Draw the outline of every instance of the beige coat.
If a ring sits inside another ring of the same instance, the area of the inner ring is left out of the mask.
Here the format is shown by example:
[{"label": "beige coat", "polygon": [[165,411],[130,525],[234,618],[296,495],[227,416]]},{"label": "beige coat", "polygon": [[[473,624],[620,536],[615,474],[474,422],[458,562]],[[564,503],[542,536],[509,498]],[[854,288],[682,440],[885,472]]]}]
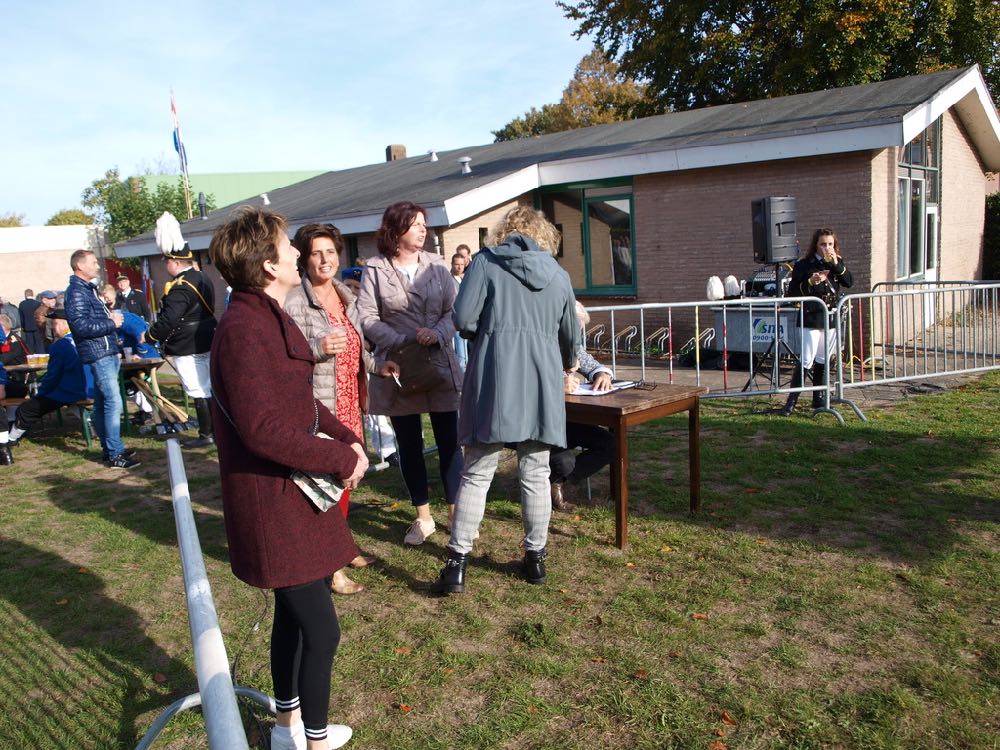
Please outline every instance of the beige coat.
[{"label": "beige coat", "polygon": [[436,331],[439,347],[433,356],[446,384],[436,390],[401,396],[392,378],[372,379],[370,391],[370,413],[398,416],[423,413],[457,411],[462,375],[453,346],[455,328],[452,318],[452,307],[457,293],[448,267],[440,256],[421,251],[418,256],[418,268],[412,286],[404,274],[396,270],[389,259],[379,256],[369,260],[362,277],[358,308],[365,335],[375,346],[375,360],[379,365],[386,360],[388,350],[415,339],[417,329],[422,327]]},{"label": "beige coat", "polygon": [[[335,413],[336,389],[336,355],[326,355],[322,348],[322,339],[333,331],[326,312],[317,300],[310,281],[304,276],[301,285],[288,293],[283,307],[305,336],[316,359],[313,376],[314,396]],[[375,373],[374,360],[367,348],[357,308],[357,299],[347,286],[336,280],[332,281],[345,307],[348,318],[362,339],[362,360],[358,375],[358,389],[361,411],[366,413],[368,396],[367,373]]]}]

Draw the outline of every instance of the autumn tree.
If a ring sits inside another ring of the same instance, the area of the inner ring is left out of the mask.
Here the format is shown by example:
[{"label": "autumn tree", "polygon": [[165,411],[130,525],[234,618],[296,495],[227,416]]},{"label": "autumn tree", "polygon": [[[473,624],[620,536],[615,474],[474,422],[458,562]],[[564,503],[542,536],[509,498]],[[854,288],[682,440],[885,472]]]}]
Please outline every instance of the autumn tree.
[{"label": "autumn tree", "polygon": [[747,0],[738,3],[709,0],[578,0],[558,2],[569,18],[579,22],[576,36],[590,35],[610,59],[620,63],[620,73],[647,84],[647,103],[637,107],[639,115],[757,99],[851,85],[979,63],[992,93],[1000,93],[1000,4],[995,0]]},{"label": "autumn tree", "polygon": [[8,212],[8,213],[0,215],[0,228],[23,227],[26,215],[23,213]]},{"label": "autumn tree", "polygon": [[[114,243],[128,239],[153,229],[158,218],[165,211],[169,211],[180,220],[185,220],[187,213],[182,182],[179,176],[175,184],[159,183],[155,190],[150,190],[143,179],[135,176],[122,179],[117,168],[112,168],[82,192],[82,205],[94,212],[94,219],[105,228],[109,242]],[[215,208],[215,197],[211,195],[207,197],[208,211]]]},{"label": "autumn tree", "polygon": [[79,209],[63,209],[55,214],[46,222],[46,226],[71,225],[89,225],[94,223],[93,217]]},{"label": "autumn tree", "polygon": [[643,87],[620,75],[617,64],[608,60],[600,50],[594,50],[582,59],[558,103],[543,105],[540,110],[534,107],[493,133],[497,142],[568,130],[629,119],[644,96]]}]

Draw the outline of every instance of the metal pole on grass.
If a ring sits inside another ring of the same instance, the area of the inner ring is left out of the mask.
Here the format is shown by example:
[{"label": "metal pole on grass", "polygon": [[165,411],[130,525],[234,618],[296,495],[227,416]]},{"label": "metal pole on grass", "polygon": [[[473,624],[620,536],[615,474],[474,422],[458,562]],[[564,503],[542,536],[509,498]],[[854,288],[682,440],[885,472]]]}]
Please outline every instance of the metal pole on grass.
[{"label": "metal pole on grass", "polygon": [[[168,439],[167,444],[168,469],[187,604],[199,694],[183,699],[168,710],[168,715],[201,704],[207,731],[209,746],[213,750],[249,750],[237,703],[226,652],[208,579],[193,515],[181,450],[177,439]],[[136,749],[148,748],[169,716],[155,722]]]}]

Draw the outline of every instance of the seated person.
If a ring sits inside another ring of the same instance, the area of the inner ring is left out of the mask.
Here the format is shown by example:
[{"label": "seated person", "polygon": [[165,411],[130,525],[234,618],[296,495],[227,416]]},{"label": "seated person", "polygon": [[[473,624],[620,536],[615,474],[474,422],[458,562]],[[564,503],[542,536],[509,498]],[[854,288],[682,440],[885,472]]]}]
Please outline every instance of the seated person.
[{"label": "seated person", "polygon": [[0,314],[0,362],[7,366],[27,363],[27,354],[31,353],[25,342],[13,330],[13,322],[8,314]]},{"label": "seated person", "polygon": [[[567,498],[575,484],[585,480],[610,463],[613,456],[613,437],[607,429],[598,426],[567,421],[567,449],[551,449],[549,458],[552,508],[561,511],[571,511],[575,506]],[[579,382],[590,382],[596,391],[610,390],[612,386],[612,371],[603,366],[586,351],[582,343],[577,352],[578,364],[577,370],[566,375],[566,391],[571,394]],[[581,327],[585,328],[591,318],[583,306],[577,301],[576,310]],[[583,448],[579,456],[575,452],[575,448]]]},{"label": "seated person", "polygon": [[8,420],[6,414],[6,398],[21,398],[27,395],[26,387],[22,384],[9,381],[7,373],[2,363],[0,363],[0,466],[13,464],[14,462],[9,443],[8,426]]},{"label": "seated person", "polygon": [[35,396],[23,402],[17,409],[14,422],[9,434],[9,443],[14,444],[34,425],[41,420],[44,415],[57,410],[65,405],[93,397],[93,384],[81,362],[66,317],[65,309],[56,308],[49,311],[47,316],[51,322],[55,340],[50,349],[48,366]]}]

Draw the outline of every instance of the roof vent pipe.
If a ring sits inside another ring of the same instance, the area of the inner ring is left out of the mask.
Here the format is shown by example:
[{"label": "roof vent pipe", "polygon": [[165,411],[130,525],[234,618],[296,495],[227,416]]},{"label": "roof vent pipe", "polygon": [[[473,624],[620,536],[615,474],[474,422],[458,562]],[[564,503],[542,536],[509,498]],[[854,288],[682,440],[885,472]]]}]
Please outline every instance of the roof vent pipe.
[{"label": "roof vent pipe", "polygon": [[457,160],[461,165],[461,174],[467,175],[472,173],[471,164],[472,158],[465,156],[461,157]]},{"label": "roof vent pipe", "polygon": [[262,205],[266,206],[270,205],[270,201],[267,193],[266,192],[259,195],[262,200]]},{"label": "roof vent pipe", "polygon": [[204,192],[199,192],[197,200],[199,210],[200,218],[203,220],[207,220],[207,202],[206,197]]},{"label": "roof vent pipe", "polygon": [[436,162],[439,160],[436,151],[432,149],[432,150],[428,151],[430,158],[429,160],[432,162]]}]

